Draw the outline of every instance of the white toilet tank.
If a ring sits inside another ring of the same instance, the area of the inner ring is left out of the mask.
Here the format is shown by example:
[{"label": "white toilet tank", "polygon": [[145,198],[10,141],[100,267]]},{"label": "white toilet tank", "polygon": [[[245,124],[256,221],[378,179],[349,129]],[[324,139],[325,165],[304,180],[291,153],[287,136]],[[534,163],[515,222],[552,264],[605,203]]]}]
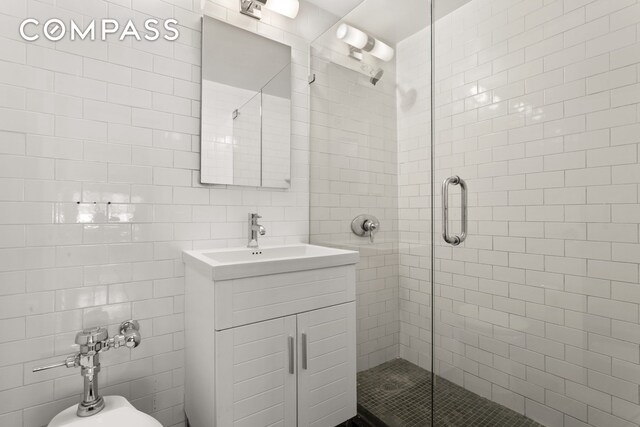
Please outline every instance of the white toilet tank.
[{"label": "white toilet tank", "polygon": [[76,415],[77,405],[68,408],[56,415],[47,427],[162,427],[162,424],[152,417],[134,408],[124,397],[118,396],[104,396],[105,407],[101,412],[89,417],[79,417]]}]

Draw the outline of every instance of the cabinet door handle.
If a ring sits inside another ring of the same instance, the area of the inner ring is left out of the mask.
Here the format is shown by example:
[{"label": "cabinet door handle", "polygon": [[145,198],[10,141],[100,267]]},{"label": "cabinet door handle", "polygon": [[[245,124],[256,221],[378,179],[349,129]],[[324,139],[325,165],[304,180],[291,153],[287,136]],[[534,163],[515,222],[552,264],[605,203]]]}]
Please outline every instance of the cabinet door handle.
[{"label": "cabinet door handle", "polygon": [[295,356],[294,351],[295,347],[294,338],[293,336],[289,336],[288,339],[288,343],[289,365],[289,371],[290,375],[295,373],[294,368],[295,370]]},{"label": "cabinet door handle", "polygon": [[302,368],[306,370],[307,368],[308,370],[308,344],[307,335],[306,333],[302,333],[301,337],[302,343]]}]

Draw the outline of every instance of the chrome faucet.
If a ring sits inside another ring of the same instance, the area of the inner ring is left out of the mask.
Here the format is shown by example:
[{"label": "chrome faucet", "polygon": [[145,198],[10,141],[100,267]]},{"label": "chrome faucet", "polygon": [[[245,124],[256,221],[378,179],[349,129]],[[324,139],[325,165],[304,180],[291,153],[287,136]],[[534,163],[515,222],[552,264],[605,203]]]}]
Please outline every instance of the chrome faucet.
[{"label": "chrome faucet", "polygon": [[263,236],[266,234],[266,230],[264,226],[258,224],[258,219],[263,218],[256,213],[249,213],[248,238],[248,248],[259,248],[258,235]]},{"label": "chrome faucet", "polygon": [[70,368],[81,367],[81,374],[84,378],[84,390],[81,401],[78,406],[77,413],[78,417],[88,417],[101,411],[105,407],[104,398],[98,394],[98,375],[101,367],[99,359],[100,354],[112,348],[126,347],[132,349],[138,346],[142,340],[139,331],[139,323],[134,320],[127,320],[120,325],[120,334],[109,338],[107,329],[103,327],[90,328],[77,333],[75,340],[80,349],[79,353],[69,356],[63,361],[56,364],[35,368],[32,372],[38,372],[59,367],[65,367]]}]

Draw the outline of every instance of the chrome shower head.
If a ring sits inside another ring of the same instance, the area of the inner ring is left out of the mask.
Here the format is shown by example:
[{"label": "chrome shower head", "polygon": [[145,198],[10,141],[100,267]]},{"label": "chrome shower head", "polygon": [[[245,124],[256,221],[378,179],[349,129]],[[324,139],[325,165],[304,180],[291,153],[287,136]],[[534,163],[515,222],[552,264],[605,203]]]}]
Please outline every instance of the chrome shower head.
[{"label": "chrome shower head", "polygon": [[381,79],[384,73],[384,70],[382,69],[378,69],[374,76],[372,76],[370,80],[373,85],[375,86]]}]

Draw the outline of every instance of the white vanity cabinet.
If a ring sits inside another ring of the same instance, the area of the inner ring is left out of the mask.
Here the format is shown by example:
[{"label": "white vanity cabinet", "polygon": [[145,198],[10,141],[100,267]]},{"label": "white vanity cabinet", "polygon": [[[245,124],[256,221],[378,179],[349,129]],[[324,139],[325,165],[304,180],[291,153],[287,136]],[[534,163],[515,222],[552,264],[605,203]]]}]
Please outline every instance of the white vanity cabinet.
[{"label": "white vanity cabinet", "polygon": [[[356,347],[355,268],[357,253],[325,248],[345,256],[306,263],[304,259],[275,268],[265,257],[265,270],[271,274],[252,276],[252,268],[239,268],[236,273],[202,264],[201,254],[185,253],[186,274],[185,327],[185,408],[191,427],[241,427],[294,426],[333,427],[356,415]],[[305,271],[305,265],[314,267]]]},{"label": "white vanity cabinet", "polygon": [[216,411],[216,426],[269,426],[273,425],[296,426],[297,404],[297,370],[294,357],[296,330],[296,316],[286,317],[215,332],[216,348],[215,362],[217,374],[215,379]]},{"label": "white vanity cabinet", "polygon": [[298,383],[298,425],[319,427],[324,426],[335,426],[355,416],[357,403],[356,394],[356,325],[355,302],[348,303],[297,315],[298,348]]},{"label": "white vanity cabinet", "polygon": [[216,367],[217,425],[222,426],[252,427],[277,425],[288,426],[335,426],[354,416],[356,387],[355,346],[355,302],[216,332]]}]

